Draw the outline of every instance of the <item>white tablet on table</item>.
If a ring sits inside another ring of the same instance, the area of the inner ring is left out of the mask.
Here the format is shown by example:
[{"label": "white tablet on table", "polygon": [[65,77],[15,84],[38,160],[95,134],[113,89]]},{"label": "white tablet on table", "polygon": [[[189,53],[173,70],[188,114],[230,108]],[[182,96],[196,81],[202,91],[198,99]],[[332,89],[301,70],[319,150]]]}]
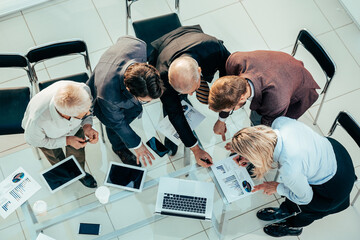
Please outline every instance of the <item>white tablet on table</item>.
[{"label": "white tablet on table", "polygon": [[86,174],[76,159],[73,155],[72,155],[57,163],[50,168],[41,172],[41,177],[45,182],[50,192],[53,193],[63,188],[84,177]]},{"label": "white tablet on table", "polygon": [[147,169],[139,167],[115,162],[111,162],[106,176],[104,185],[108,186],[115,187],[131,191],[141,192],[145,181]]}]

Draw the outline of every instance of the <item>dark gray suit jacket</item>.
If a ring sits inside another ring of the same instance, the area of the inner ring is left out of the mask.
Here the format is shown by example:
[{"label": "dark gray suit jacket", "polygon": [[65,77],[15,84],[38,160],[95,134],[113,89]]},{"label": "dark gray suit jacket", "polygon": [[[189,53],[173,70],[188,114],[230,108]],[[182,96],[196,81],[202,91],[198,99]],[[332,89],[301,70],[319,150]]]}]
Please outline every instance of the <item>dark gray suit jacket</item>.
[{"label": "dark gray suit jacket", "polygon": [[103,54],[92,75],[87,83],[91,90],[94,99],[93,103],[94,111],[94,115],[105,125],[115,131],[128,148],[132,148],[138,146],[142,139],[135,133],[129,125],[134,118],[142,112],[142,106],[127,90],[124,84],[124,74],[127,68],[134,63],[141,63],[146,62],[146,43],[139,39],[129,36],[125,36],[118,39],[118,41]]}]

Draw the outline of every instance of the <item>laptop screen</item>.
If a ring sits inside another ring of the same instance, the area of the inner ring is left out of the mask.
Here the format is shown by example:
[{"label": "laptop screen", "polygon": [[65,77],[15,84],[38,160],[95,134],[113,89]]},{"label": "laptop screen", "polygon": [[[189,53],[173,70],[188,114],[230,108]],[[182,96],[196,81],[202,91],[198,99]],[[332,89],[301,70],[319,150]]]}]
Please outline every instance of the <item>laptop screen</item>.
[{"label": "laptop screen", "polygon": [[107,178],[106,183],[130,188],[139,189],[140,189],[143,178],[144,172],[145,171],[141,169],[137,169],[119,165],[112,164]]},{"label": "laptop screen", "polygon": [[48,184],[51,190],[54,190],[69,182],[75,178],[80,176],[82,173],[78,166],[75,162],[76,160],[72,157],[67,160],[63,160],[59,165],[47,171],[42,174],[44,178]]}]

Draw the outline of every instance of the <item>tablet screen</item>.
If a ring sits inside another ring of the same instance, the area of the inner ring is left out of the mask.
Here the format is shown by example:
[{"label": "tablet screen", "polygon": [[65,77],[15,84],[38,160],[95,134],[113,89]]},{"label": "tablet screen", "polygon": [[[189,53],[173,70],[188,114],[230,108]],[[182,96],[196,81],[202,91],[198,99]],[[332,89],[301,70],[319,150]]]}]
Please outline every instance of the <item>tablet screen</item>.
[{"label": "tablet screen", "polygon": [[82,173],[78,165],[74,162],[77,161],[73,158],[69,158],[71,159],[61,161],[59,165],[47,171],[42,174],[49,186],[51,190],[54,190],[65,184],[69,182],[75,178],[80,176]]},{"label": "tablet screen", "polygon": [[116,165],[112,164],[106,180],[106,183],[135,189],[140,189],[142,181],[144,174],[144,170],[118,165]]}]

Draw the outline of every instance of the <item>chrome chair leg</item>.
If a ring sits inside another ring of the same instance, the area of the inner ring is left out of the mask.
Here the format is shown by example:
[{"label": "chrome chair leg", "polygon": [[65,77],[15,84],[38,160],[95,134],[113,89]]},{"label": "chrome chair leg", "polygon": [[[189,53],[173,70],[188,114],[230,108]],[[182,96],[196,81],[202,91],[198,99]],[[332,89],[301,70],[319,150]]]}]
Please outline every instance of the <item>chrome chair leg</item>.
[{"label": "chrome chair leg", "polygon": [[[360,196],[360,189],[358,189],[356,196],[354,198],[351,203],[351,206],[354,206],[354,204],[359,196]],[[360,182],[358,181],[356,181],[355,184]]]}]

